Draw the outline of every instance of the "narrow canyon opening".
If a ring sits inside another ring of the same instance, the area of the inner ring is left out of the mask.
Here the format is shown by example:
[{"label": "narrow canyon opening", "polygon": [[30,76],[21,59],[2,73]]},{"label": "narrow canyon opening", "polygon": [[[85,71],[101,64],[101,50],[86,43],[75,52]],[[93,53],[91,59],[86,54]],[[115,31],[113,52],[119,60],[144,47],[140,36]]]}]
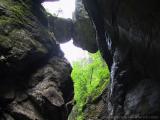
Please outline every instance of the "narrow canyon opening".
[{"label": "narrow canyon opening", "polygon": [[[70,63],[72,67],[72,72],[71,74],[72,80],[74,84],[74,96],[72,101],[69,103],[73,105],[73,107],[69,115],[68,120],[83,120],[88,116],[92,117],[92,114],[86,112],[87,109],[91,109],[88,111],[96,112],[100,113],[101,111],[94,110],[90,108],[93,103],[94,106],[94,103],[102,93],[105,89],[109,82],[109,73],[110,75],[108,68],[99,51],[93,50],[95,49],[91,47],[91,52],[87,51],[85,43],[84,44],[80,44],[76,41],[74,41],[75,38],[70,37],[70,39],[66,37],[63,38],[60,39],[68,39],[66,40],[60,40],[64,42],[59,42],[60,46],[60,47],[63,52],[65,57]],[[65,20],[70,19],[73,21],[73,25],[77,25],[79,28],[75,30],[78,30],[78,35],[80,32],[80,36],[84,36],[85,32],[87,37],[83,41],[88,40],[88,34],[92,34],[93,31],[87,29],[88,26],[84,25],[89,22],[88,18],[84,20],[88,22],[84,22],[83,24],[83,20],[78,23],[77,24],[76,19],[79,19],[75,13],[77,8],[75,8],[75,0],[61,0],[57,2],[45,2],[42,4],[46,10],[48,12],[54,16]],[[82,16],[86,11],[83,14],[84,9],[84,7],[82,11],[81,9],[82,5],[80,3],[78,10],[83,13]],[[63,29],[67,26],[62,26]],[[57,26],[55,24],[58,30],[58,27],[59,23]],[[82,29],[83,27],[82,32],[81,31],[81,27]],[[73,42],[77,42],[78,43],[73,43]],[[56,32],[55,35],[56,37]],[[76,113],[74,112],[77,111]]]},{"label": "narrow canyon opening", "polygon": [[159,120],[160,118],[160,43],[160,13],[159,0],[106,0],[15,0],[0,0],[0,120],[91,120],[134,119],[146,119],[150,120],[154,119]]},{"label": "narrow canyon opening", "polygon": [[[73,15],[75,11],[75,0],[59,0],[61,1],[50,2],[46,2],[42,3],[43,6],[46,10],[48,12],[54,16],[66,19],[72,19]],[[84,50],[81,48],[74,45],[73,42],[72,38],[66,42],[62,43],[60,43],[60,47],[63,52],[64,52],[65,58],[67,58],[67,59],[72,65],[73,61],[74,61],[85,58],[88,58],[88,52],[85,50]]]}]

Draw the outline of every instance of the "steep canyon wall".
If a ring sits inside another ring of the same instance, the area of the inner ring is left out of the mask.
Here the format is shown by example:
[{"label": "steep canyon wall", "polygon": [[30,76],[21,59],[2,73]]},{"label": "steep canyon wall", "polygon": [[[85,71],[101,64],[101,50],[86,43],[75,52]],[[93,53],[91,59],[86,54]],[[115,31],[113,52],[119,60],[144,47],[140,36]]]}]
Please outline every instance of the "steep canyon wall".
[{"label": "steep canyon wall", "polygon": [[[106,120],[110,118],[119,118],[123,119],[134,118],[158,119],[160,112],[160,81],[159,83],[160,75],[160,55],[160,35],[159,31],[160,25],[160,10],[158,0],[140,0],[142,1],[134,0],[77,0],[76,3],[76,9],[73,20],[54,17],[47,14],[41,4],[44,0],[0,0],[0,119],[5,120],[66,120],[70,109],[69,110],[67,104],[73,97],[73,84],[70,76],[71,72],[71,66],[64,57],[63,52],[60,50],[59,43],[63,43],[69,41],[72,37],[74,40],[74,44],[93,53],[99,49],[110,70],[110,84],[98,99],[91,109],[88,107],[84,112],[88,113],[93,108],[100,109],[92,118],[94,120]],[[45,0],[47,1],[55,1],[53,0]],[[89,117],[85,119],[91,119]]]},{"label": "steep canyon wall", "polygon": [[56,43],[55,37],[53,32],[49,30],[49,26],[48,21],[47,14],[41,4],[42,1],[36,0],[0,0],[0,120],[66,120],[68,115],[70,111],[66,103],[72,99],[73,95],[73,86],[72,81],[70,76],[72,68],[68,62],[64,57],[63,53],[60,49],[59,44]]},{"label": "steep canyon wall", "polygon": [[110,80],[109,91],[106,105],[107,111],[103,115],[103,119],[106,119],[110,117],[122,117],[122,119],[129,118],[137,118],[154,119],[159,119],[160,107],[160,86],[160,74],[159,76],[160,68],[160,40],[159,42],[160,35],[159,31],[160,25],[160,9],[158,5],[158,0],[149,1],[143,0],[140,1],[136,0],[97,0],[83,0],[86,9],[95,27],[97,35],[97,40],[98,46],[101,52],[103,57],[108,65],[110,69]]}]

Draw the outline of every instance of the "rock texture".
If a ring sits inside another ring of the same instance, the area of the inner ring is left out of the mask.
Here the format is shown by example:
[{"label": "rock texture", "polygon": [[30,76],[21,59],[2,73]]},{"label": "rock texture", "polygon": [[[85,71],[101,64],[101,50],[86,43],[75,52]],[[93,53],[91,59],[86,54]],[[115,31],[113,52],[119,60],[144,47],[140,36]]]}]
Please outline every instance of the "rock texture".
[{"label": "rock texture", "polygon": [[107,109],[105,109],[109,106],[106,104],[108,99],[107,93],[108,95],[108,89],[106,88],[101,95],[98,96],[100,97],[98,97],[93,101],[89,103],[87,103],[87,105],[85,107],[84,112],[84,116],[85,120],[106,120],[109,119],[105,117],[106,115]]},{"label": "rock texture", "polygon": [[52,31],[49,31],[48,20],[47,15],[45,11],[41,6],[40,1],[34,0],[0,0],[0,120],[66,120],[68,115],[69,111],[66,105],[73,97],[73,92],[72,81],[70,76],[71,72],[71,67],[67,60],[64,58],[59,46],[56,42],[55,37]]},{"label": "rock texture", "polygon": [[83,0],[84,5],[87,10],[89,15],[95,26],[97,35],[97,39],[98,47],[101,52],[103,57],[108,65],[111,73],[109,91],[107,103],[107,108],[106,114],[103,114],[104,119],[114,118],[123,119],[137,118],[138,119],[159,119],[160,111],[160,80],[160,62],[160,40],[159,42],[160,35],[159,31],[160,27],[160,8],[158,4],[159,0],[148,1],[150,0],[129,0],[131,1],[125,0]]},{"label": "rock texture", "polygon": [[76,0],[76,6],[75,13],[73,15],[73,41],[74,41],[73,43],[77,46],[92,53],[96,52],[98,50],[96,40],[96,33],[91,21],[86,10],[84,9],[84,5],[82,4],[82,0]]},{"label": "rock texture", "polygon": [[57,42],[60,43],[64,43],[70,41],[72,39],[73,33],[72,34],[73,30],[73,21],[70,19],[66,19],[53,16],[48,16],[49,26],[50,32],[51,30],[52,34],[53,32]]},{"label": "rock texture", "polygon": [[48,15],[49,28],[51,32],[56,39],[57,43],[64,43],[69,41],[69,40],[73,39],[73,44],[76,46],[88,51],[92,53],[95,53],[98,49],[96,41],[96,32],[90,19],[87,12],[84,8],[84,5],[82,4],[82,0],[76,0],[76,8],[74,13],[73,14],[73,19],[67,19],[56,17],[57,16]]},{"label": "rock texture", "polygon": [[[47,14],[41,6],[41,2],[48,1],[56,1],[54,0],[1,0],[0,3],[0,120],[67,120],[67,115],[70,111],[67,104],[72,98],[73,91],[71,77],[70,79],[71,67],[60,50],[58,42],[61,43],[68,41],[72,37],[76,45],[91,52],[96,52],[98,47],[110,70],[110,84],[108,88],[108,92],[104,92],[95,103],[87,106],[84,112],[86,116],[86,119],[98,120],[117,119],[128,119],[132,118],[137,119],[159,119],[160,109],[160,73],[159,75],[160,69],[160,40],[159,42],[160,35],[159,31],[160,25],[160,9],[158,0],[129,0],[77,0],[77,7],[73,21],[52,17],[47,17]],[[96,31],[96,38],[93,27],[93,23]],[[62,37],[59,33],[59,29],[62,33]],[[87,11],[84,10],[84,6]]]}]

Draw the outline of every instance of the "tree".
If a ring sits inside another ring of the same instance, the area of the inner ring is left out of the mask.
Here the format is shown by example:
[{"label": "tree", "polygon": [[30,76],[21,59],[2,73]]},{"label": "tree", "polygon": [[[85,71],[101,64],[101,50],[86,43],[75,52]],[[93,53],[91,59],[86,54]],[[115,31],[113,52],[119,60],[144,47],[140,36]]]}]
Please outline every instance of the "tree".
[{"label": "tree", "polygon": [[82,113],[83,106],[84,107],[87,103],[89,98],[91,102],[92,101],[102,93],[102,92],[105,88],[108,83],[109,79],[109,71],[107,66],[101,57],[101,56],[99,52],[98,52],[94,54],[90,54],[89,52],[89,58],[82,59],[74,62],[73,65],[72,77],[74,84],[74,91],[75,95],[74,98],[76,101],[76,105],[80,114]]}]

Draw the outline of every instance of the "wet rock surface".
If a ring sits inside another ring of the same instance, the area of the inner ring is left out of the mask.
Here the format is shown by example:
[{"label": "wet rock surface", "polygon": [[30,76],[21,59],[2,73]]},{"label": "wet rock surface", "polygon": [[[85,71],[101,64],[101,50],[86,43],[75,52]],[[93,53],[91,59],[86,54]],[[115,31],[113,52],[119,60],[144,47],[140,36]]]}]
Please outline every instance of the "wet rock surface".
[{"label": "wet rock surface", "polygon": [[[67,116],[70,111],[67,107],[73,96],[73,85],[70,77],[71,67],[65,58],[59,47],[59,43],[63,43],[72,38],[74,39],[74,44],[90,52],[95,52],[99,49],[110,70],[110,83],[108,88],[108,92],[104,92],[97,100],[96,102],[87,105],[85,111],[86,119],[101,120],[114,119],[128,119],[132,118],[139,119],[158,119],[160,112],[160,81],[159,83],[160,75],[159,73],[160,69],[160,56],[160,39],[159,27],[160,15],[159,1],[157,0],[150,1],[142,0],[125,0],[121,1],[117,0],[76,0],[77,6],[73,21],[49,16],[41,6],[40,3],[46,1],[53,1],[51,0],[1,0],[0,3],[0,120],[66,120]],[[60,35],[58,31],[62,32]],[[84,6],[87,11],[84,10]]]},{"label": "wet rock surface", "polygon": [[160,95],[159,89],[160,83],[159,81],[160,77],[159,75],[160,67],[159,61],[160,59],[159,55],[160,51],[159,32],[160,10],[158,4],[158,0],[151,1],[147,1],[143,0],[142,1],[134,0],[129,1],[125,0],[121,1],[117,0],[83,0],[86,9],[96,28],[97,37],[97,41],[99,49],[102,55],[109,67],[111,73],[110,80],[109,92],[108,96],[109,98],[106,104],[108,105],[106,114],[102,114],[105,119],[110,118],[128,119],[132,118],[143,119],[159,119],[160,109],[160,103],[159,99]]},{"label": "wet rock surface", "polygon": [[0,120],[66,120],[69,112],[68,108],[66,107],[66,103],[72,99],[73,95],[73,88],[72,81],[70,76],[72,68],[66,59],[64,58],[63,53],[60,49],[59,44],[56,42],[54,34],[52,34],[48,25],[48,20],[47,15],[43,7],[38,3],[37,5],[36,1],[28,0],[24,1],[18,0],[1,0],[0,3]]}]

